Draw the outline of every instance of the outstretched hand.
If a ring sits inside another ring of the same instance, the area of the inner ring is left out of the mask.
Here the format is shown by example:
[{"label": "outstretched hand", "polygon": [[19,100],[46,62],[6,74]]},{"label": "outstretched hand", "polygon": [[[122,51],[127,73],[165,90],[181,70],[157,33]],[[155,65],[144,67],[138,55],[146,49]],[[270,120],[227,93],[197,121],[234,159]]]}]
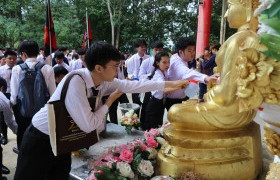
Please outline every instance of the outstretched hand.
[{"label": "outstretched hand", "polygon": [[219,77],[220,77],[220,73],[217,73],[211,76],[207,76],[205,79],[206,84],[207,83],[211,81],[212,81],[216,82]]},{"label": "outstretched hand", "polygon": [[117,90],[114,91],[108,98],[109,99],[107,99],[105,104],[109,107],[111,106],[114,101],[120,97],[123,93],[124,92],[122,92],[117,89]]}]

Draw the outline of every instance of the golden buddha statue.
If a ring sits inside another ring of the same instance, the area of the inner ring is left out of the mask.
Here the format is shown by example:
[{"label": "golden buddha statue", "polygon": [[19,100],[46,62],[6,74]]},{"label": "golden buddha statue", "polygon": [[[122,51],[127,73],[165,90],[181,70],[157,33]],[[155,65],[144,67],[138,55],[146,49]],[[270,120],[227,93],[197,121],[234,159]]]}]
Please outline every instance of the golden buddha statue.
[{"label": "golden buddha statue", "polygon": [[270,102],[279,103],[280,95],[280,66],[276,61],[265,57],[260,51],[265,50],[264,46],[260,44],[256,30],[258,26],[258,20],[253,16],[254,10],[259,6],[259,0],[228,0],[228,9],[225,15],[227,17],[230,27],[238,29],[237,33],[231,36],[221,47],[216,57],[217,69],[220,74],[220,84],[212,88],[204,97],[205,103],[198,103],[194,100],[190,100],[183,103],[172,106],[168,113],[168,118],[171,124],[164,131],[164,135],[168,143],[160,150],[158,157],[158,163],[160,174],[178,177],[183,173],[189,171],[194,171],[203,175],[208,179],[232,179],[236,180],[255,179],[261,173],[262,165],[262,159],[260,130],[259,125],[252,121],[256,114],[256,108],[260,106],[263,102]]}]

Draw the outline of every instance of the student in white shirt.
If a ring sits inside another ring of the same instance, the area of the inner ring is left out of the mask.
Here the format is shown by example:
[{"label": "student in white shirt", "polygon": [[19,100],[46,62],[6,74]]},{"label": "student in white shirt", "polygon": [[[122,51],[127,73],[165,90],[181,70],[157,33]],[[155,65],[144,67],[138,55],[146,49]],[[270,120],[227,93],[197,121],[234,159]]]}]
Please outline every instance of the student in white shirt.
[{"label": "student in white shirt", "polygon": [[56,64],[56,65],[52,67],[54,68],[58,66],[63,66],[66,70],[67,68],[68,72],[72,72],[71,71],[70,65],[69,67],[64,61],[63,62],[64,56],[63,52],[58,51],[54,53],[56,54],[54,56]]},{"label": "student in white shirt", "polygon": [[[165,93],[169,93],[179,89],[181,88],[167,88],[163,91],[157,90],[151,92],[151,96],[148,101],[146,108],[145,126],[146,130],[150,130],[152,128],[157,128],[163,124],[163,117],[164,113],[165,105],[164,106]],[[154,63],[153,65],[155,68],[150,77],[152,81],[158,82],[159,81],[166,81],[168,80],[167,75],[167,69],[168,71],[170,65],[170,61],[169,54],[166,52],[160,52],[156,54]]]},{"label": "student in white shirt", "polygon": [[[32,117],[23,117],[21,113],[20,112],[20,104],[17,99],[19,91],[20,83],[20,78],[22,73],[22,69],[19,65],[15,65],[12,70],[11,83],[11,95],[10,99],[12,106],[13,104],[13,109],[16,121],[18,125],[17,142],[18,148],[20,151],[20,147],[23,135],[26,129],[31,123]],[[39,51],[39,47],[37,43],[34,41],[26,40],[22,42],[21,43],[18,48],[18,52],[20,53],[23,60],[30,69],[34,69],[36,64],[39,63],[37,59],[37,56]],[[56,88],[54,76],[54,72],[52,67],[46,64],[41,68],[42,75],[43,74],[48,91],[50,96],[53,94]],[[29,105],[32,106],[32,104]]]},{"label": "student in white shirt", "polygon": [[[168,79],[171,81],[175,80],[184,79],[188,80],[193,79],[198,81],[201,83],[208,83],[211,79],[215,80],[217,79],[217,75],[216,74],[212,76],[208,76],[188,67],[188,62],[193,61],[193,60],[195,56],[195,42],[192,41],[187,38],[183,37],[181,38],[180,38],[176,44],[176,54],[173,55],[170,60],[170,67],[168,71]],[[184,94],[184,90],[183,89],[181,90],[177,90],[173,92],[168,94],[166,100],[166,107],[169,111],[169,109],[173,104],[181,103],[183,101],[185,101],[189,98]]]},{"label": "student in white shirt", "polygon": [[142,62],[141,67],[140,65],[139,78],[140,80],[145,79],[149,79],[147,78],[151,75],[155,68],[154,65],[154,61],[156,54],[163,51],[164,44],[160,41],[159,40],[154,42],[151,45],[153,56],[149,57],[149,58]]},{"label": "student in white shirt", "polygon": [[[58,86],[55,92],[49,101],[52,102],[60,99],[61,91],[65,81],[70,74],[77,73],[83,77],[76,75],[70,81],[65,100],[66,107],[70,115],[81,130],[88,133],[97,130],[97,132],[101,132],[104,128],[104,118],[109,108],[114,101],[124,93],[143,92],[154,90],[164,90],[164,88],[186,86],[187,82],[184,80],[172,82],[160,82],[146,81],[148,82],[121,80],[115,79],[118,69],[121,56],[118,50],[108,43],[101,41],[94,43],[87,51],[85,58],[87,68],[85,68],[70,72],[61,82]],[[71,153],[56,156],[52,153],[49,136],[48,115],[47,107],[46,106],[33,116],[32,123],[27,130],[23,139],[22,149],[19,153],[17,167],[14,180],[25,179],[68,179],[71,168]],[[88,101],[88,97],[92,97],[92,87],[99,91],[97,98],[98,99],[105,95],[111,95],[103,105],[99,99],[97,107],[93,113]]]},{"label": "student in white shirt", "polygon": [[[135,54],[127,60],[126,61],[127,71],[128,75],[128,79],[133,80],[139,80],[138,74],[139,74],[141,63],[151,56],[147,55],[146,56],[147,45],[146,41],[143,39],[137,39],[134,46],[138,52]],[[140,100],[140,94],[138,93],[133,93],[132,95],[132,99],[133,103],[135,103],[141,106],[142,102]],[[139,118],[139,110],[136,111],[136,112]],[[143,121],[142,126],[144,123]],[[141,116],[140,119],[141,121]]]},{"label": "student in white shirt", "polygon": [[[156,54],[163,51],[163,48],[164,44],[160,41],[159,40],[154,42],[151,45],[153,56],[149,57],[148,59],[144,60],[140,67],[139,75],[139,79],[142,80],[148,80],[155,68],[154,65],[154,61]],[[151,95],[151,92],[146,92],[144,96],[143,101],[141,107],[141,113],[140,120],[142,125],[142,129],[146,130],[147,128],[145,127],[146,121],[145,123],[146,114],[145,116],[146,111],[146,107]]]},{"label": "student in white shirt", "polygon": [[[7,88],[7,84],[5,80],[1,76],[0,78],[0,110],[1,116],[6,124],[13,132],[15,135],[17,132],[17,125],[14,119],[13,120],[13,115],[10,106],[10,102],[7,98],[3,93],[6,92]],[[1,175],[5,172],[6,174],[10,172],[9,169],[2,164],[3,162],[3,155],[2,151],[3,151],[1,144],[0,145],[0,179],[7,179]]]},{"label": "student in white shirt", "polygon": [[[15,66],[17,57],[17,53],[10,49],[7,49],[4,54],[4,56],[6,59],[6,63],[5,65],[0,67],[0,77],[4,78],[7,83],[7,91],[5,92],[4,93],[7,98],[10,99],[10,84],[12,72],[12,68]],[[5,122],[2,118],[0,121],[0,124],[3,136],[2,137],[1,143],[4,145],[7,144],[8,140],[7,133],[7,127]]]},{"label": "student in white shirt", "polygon": [[72,55],[72,59],[69,64],[69,65],[71,68],[71,70],[81,69],[83,65],[83,62],[80,58],[79,60],[79,55],[78,54],[74,54]]}]

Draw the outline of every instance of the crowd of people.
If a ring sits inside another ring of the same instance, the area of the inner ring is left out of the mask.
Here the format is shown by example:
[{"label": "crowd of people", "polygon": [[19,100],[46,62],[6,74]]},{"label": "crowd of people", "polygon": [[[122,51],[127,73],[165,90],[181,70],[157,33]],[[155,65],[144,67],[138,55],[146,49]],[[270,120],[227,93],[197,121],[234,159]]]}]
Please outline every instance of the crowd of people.
[{"label": "crowd of people", "polygon": [[[49,57],[45,57],[43,48],[39,49],[38,44],[34,41],[28,40],[22,41],[17,50],[0,48],[0,108],[1,145],[8,144],[7,125],[17,136],[17,146],[13,150],[18,154],[18,158],[15,179],[68,179],[71,166],[71,153],[56,156],[52,153],[49,135],[47,102],[59,100],[63,85],[68,76],[72,74],[77,75],[71,79],[65,99],[65,105],[70,115],[81,130],[88,132],[95,130],[99,132],[103,131],[105,115],[109,112],[110,122],[118,124],[117,109],[118,103],[125,103],[129,102],[125,93],[132,93],[132,101],[141,107],[138,113],[140,118],[143,131],[159,127],[163,122],[164,109],[169,110],[172,105],[189,99],[184,92],[191,79],[200,82],[199,102],[203,101],[203,95],[207,89],[207,83],[217,80],[218,76],[213,70],[215,66],[215,55],[220,46],[217,44],[206,48],[204,53],[199,59],[195,59],[195,42],[182,36],[176,43],[176,51],[172,54],[165,51],[163,42],[157,41],[151,43],[152,56],[146,54],[148,45],[144,39],[138,39],[135,43],[136,53],[131,56],[121,54],[118,50],[108,43],[99,41],[93,43],[91,47],[86,49],[73,50],[70,54],[67,48],[61,47]],[[97,93],[98,98],[95,109],[92,110],[87,99],[93,95],[93,93]],[[1,152],[0,161],[2,168],[0,172],[0,179],[6,179],[1,175],[9,173],[9,169],[2,164],[2,148],[0,144]]]}]

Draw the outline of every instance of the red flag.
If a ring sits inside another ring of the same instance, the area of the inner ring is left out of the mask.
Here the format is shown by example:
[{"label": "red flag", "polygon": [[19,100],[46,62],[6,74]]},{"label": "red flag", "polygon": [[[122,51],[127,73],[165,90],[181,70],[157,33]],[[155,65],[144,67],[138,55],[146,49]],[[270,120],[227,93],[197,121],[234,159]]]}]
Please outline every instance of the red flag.
[{"label": "red flag", "polygon": [[57,50],[56,37],[54,29],[54,24],[52,18],[50,3],[50,0],[47,0],[46,13],[46,20],[44,30],[44,51],[45,57],[46,57],[56,50]]},{"label": "red flag", "polygon": [[90,20],[89,22],[87,11],[86,12],[86,25],[87,25],[86,29],[84,33],[83,43],[82,44],[82,48],[85,49],[88,45],[89,47],[93,39],[92,33],[90,25]]}]

